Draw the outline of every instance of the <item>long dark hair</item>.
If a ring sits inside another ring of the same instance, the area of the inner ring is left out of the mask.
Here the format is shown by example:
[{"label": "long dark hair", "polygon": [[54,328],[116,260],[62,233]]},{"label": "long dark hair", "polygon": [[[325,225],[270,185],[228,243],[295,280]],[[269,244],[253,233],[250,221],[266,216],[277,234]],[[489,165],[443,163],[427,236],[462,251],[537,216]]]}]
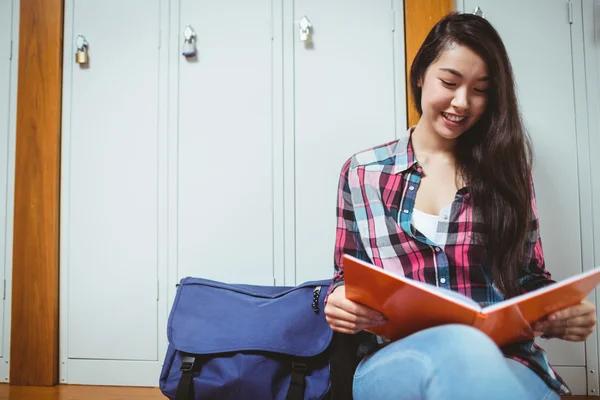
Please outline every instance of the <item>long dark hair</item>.
[{"label": "long dark hair", "polygon": [[486,110],[479,121],[457,139],[456,153],[458,174],[469,186],[474,208],[483,218],[483,241],[485,245],[486,263],[490,264],[495,285],[509,298],[519,294],[519,269],[525,261],[528,249],[527,235],[532,219],[531,163],[532,155],[530,140],[524,128],[517,101],[513,72],[508,55],[499,34],[487,20],[476,15],[451,13],[438,22],[431,30],[417,54],[411,67],[410,78],[411,89],[418,112],[422,115],[420,79],[424,79],[427,68],[438,59],[442,52],[454,44],[466,46],[479,55],[487,64],[490,81]]}]

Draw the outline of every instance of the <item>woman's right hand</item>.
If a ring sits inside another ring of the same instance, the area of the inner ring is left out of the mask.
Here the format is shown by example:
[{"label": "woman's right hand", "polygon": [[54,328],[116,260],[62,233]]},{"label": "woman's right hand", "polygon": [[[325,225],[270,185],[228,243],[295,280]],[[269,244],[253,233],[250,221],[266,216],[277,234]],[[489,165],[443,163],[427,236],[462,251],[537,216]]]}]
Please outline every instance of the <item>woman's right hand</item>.
[{"label": "woman's right hand", "polygon": [[366,328],[384,324],[386,320],[379,312],[360,304],[347,299],[345,295],[345,286],[338,286],[329,296],[325,309],[326,319],[332,329],[338,332],[348,334],[355,334]]}]

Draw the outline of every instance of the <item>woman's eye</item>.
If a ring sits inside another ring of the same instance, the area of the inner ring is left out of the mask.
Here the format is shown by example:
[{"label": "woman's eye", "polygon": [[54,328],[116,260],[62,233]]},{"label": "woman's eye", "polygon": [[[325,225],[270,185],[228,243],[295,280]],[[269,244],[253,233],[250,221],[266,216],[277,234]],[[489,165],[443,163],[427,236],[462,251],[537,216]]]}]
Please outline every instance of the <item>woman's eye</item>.
[{"label": "woman's eye", "polygon": [[474,88],[475,92],[483,94],[486,94],[488,91],[488,89],[479,89],[475,88],[475,90]]},{"label": "woman's eye", "polygon": [[445,85],[451,87],[455,87],[456,85],[457,84],[446,81],[442,79],[439,80]]}]

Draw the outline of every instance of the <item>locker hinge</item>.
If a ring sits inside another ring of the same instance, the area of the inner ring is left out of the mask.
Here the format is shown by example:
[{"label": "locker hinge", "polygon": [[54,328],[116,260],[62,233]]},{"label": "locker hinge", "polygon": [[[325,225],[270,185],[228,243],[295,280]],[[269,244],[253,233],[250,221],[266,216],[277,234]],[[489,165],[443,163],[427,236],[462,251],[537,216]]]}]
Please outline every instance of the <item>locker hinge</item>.
[{"label": "locker hinge", "polygon": [[395,13],[394,9],[391,9],[391,31],[394,32],[395,32],[396,23],[395,18]]},{"label": "locker hinge", "polygon": [[274,40],[274,22],[272,18],[270,21],[269,32],[270,30],[270,39],[273,40]]},{"label": "locker hinge", "polygon": [[6,300],[6,280],[5,278],[3,285],[3,300]]},{"label": "locker hinge", "polygon": [[161,49],[161,41],[162,33],[160,28],[158,31],[158,49]]},{"label": "locker hinge", "polygon": [[156,293],[157,297],[156,295],[157,301],[159,301],[159,280],[157,280]]},{"label": "locker hinge", "polygon": [[276,286],[276,279],[277,278],[273,277],[273,285]]},{"label": "locker hinge", "polygon": [[9,60],[12,60],[13,58],[13,42],[11,39],[10,45],[9,56]]},{"label": "locker hinge", "polygon": [[573,24],[573,5],[572,0],[569,0],[568,3],[568,9],[569,23],[572,24]]}]

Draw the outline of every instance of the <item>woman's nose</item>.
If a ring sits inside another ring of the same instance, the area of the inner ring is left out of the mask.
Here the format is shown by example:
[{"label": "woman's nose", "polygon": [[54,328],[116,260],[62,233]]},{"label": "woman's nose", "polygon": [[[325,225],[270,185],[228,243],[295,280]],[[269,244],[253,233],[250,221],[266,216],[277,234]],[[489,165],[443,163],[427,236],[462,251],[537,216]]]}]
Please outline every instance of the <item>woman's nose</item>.
[{"label": "woman's nose", "polygon": [[455,95],[451,103],[451,105],[459,109],[467,110],[469,107],[469,99],[466,90],[465,90],[460,89],[455,91]]}]

